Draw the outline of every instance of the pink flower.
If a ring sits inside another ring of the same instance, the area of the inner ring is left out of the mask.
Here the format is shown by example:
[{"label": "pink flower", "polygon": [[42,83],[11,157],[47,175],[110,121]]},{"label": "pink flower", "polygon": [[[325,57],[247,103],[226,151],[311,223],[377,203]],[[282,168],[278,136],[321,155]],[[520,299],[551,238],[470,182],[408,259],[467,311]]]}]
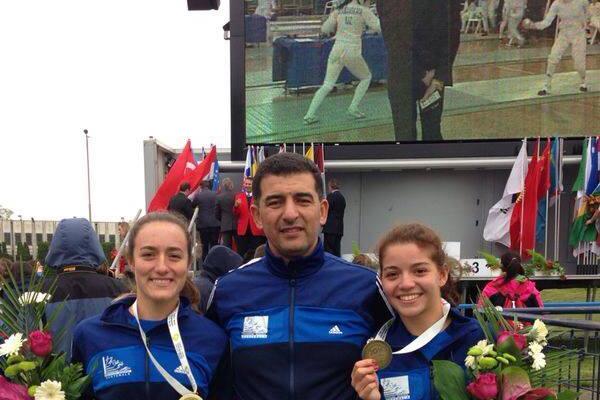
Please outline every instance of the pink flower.
[{"label": "pink flower", "polygon": [[9,382],[4,376],[0,376],[0,399],[5,400],[32,400],[28,395],[27,388],[23,386]]},{"label": "pink flower", "polygon": [[472,396],[478,400],[494,400],[498,394],[497,378],[495,373],[488,372],[481,374],[473,381],[466,387],[468,393]]},{"label": "pink flower", "polygon": [[527,345],[527,339],[525,335],[520,334],[508,331],[501,331],[497,339],[497,345],[499,346],[511,337],[512,337],[517,347],[520,351],[524,349]]},{"label": "pink flower", "polygon": [[28,342],[31,350],[34,355],[41,357],[45,357],[51,353],[52,349],[52,336],[50,333],[37,330],[30,333],[28,337]]},{"label": "pink flower", "polygon": [[547,397],[553,398],[557,397],[556,396],[555,392],[549,389],[545,388],[534,388],[536,389],[532,389],[528,392],[519,398],[518,400],[543,400],[549,398]]}]

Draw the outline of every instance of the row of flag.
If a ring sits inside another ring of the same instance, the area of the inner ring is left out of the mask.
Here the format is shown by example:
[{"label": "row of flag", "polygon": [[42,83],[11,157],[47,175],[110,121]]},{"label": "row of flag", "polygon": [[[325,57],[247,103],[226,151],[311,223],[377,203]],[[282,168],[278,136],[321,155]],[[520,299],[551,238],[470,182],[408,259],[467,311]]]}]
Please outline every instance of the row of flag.
[{"label": "row of flag", "polygon": [[485,240],[492,242],[499,242],[520,254],[523,259],[530,258],[528,251],[536,248],[536,242],[544,241],[548,208],[556,205],[556,200],[562,191],[562,139],[556,138],[552,141],[548,138],[542,151],[541,139],[537,140],[536,149],[529,162],[528,159],[526,138],[523,142],[508,179],[502,197],[489,211],[483,235]]},{"label": "row of flag", "polygon": [[[212,191],[218,191],[220,183],[219,165],[216,146],[212,146],[208,154],[203,147],[198,161],[196,160],[192,150],[191,142],[189,139],[184,148],[168,172],[164,180],[149,205],[148,212],[167,209],[169,201],[179,190],[180,185],[184,182],[189,182],[191,193],[188,197],[193,198],[202,181],[212,181]],[[260,164],[265,160],[265,146],[253,146],[248,146],[243,174],[244,177],[253,177],[256,173]],[[303,145],[303,153],[306,158],[316,163],[321,173],[322,184],[325,191],[324,144],[315,145],[311,143],[307,148]],[[281,144],[279,152],[287,152],[287,144]],[[292,151],[296,151],[294,146]]]}]

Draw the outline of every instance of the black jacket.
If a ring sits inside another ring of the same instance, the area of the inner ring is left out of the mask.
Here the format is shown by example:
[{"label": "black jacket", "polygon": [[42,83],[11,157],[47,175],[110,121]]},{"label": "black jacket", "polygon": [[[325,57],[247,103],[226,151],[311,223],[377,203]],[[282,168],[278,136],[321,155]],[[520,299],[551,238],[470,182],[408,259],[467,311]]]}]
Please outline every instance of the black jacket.
[{"label": "black jacket", "polygon": [[192,203],[183,192],[179,192],[170,199],[167,210],[177,212],[184,216],[189,222],[193,216],[194,210],[192,206]]},{"label": "black jacket", "polygon": [[344,229],[344,214],[346,206],[346,202],[344,196],[337,190],[327,194],[327,200],[329,204],[329,209],[326,222],[323,227],[323,233],[332,234],[343,235]]},{"label": "black jacket", "polygon": [[199,228],[212,228],[221,226],[215,215],[215,210],[217,194],[209,189],[204,189],[196,194],[192,202],[192,208],[199,207],[198,215],[196,221],[196,226]]}]

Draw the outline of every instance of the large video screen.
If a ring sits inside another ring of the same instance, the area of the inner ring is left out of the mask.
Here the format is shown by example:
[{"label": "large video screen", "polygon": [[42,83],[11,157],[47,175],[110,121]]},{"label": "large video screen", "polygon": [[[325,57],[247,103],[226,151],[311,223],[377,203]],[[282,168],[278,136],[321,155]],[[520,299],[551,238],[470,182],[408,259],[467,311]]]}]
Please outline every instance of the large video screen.
[{"label": "large video screen", "polygon": [[445,141],[450,140],[514,139],[529,136],[582,136],[600,133],[600,2],[596,0],[324,0],[245,0],[244,4],[245,44],[245,140],[250,144],[316,142],[332,143]]}]

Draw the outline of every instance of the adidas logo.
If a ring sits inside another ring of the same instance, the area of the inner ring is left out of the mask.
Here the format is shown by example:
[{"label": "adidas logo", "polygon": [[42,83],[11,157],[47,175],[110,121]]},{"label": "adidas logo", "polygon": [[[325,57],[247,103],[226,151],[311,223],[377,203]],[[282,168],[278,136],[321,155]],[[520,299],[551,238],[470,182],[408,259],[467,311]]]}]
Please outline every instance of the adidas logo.
[{"label": "adidas logo", "polygon": [[180,374],[186,374],[186,373],[182,365],[181,365],[175,369],[174,372]]},{"label": "adidas logo", "polygon": [[342,335],[343,333],[337,325],[335,325],[329,330],[329,334],[332,335]]},{"label": "adidas logo", "polygon": [[124,364],[124,362],[110,356],[106,356],[102,357],[104,376],[107,379],[115,378],[119,377],[128,376],[132,373],[132,369]]}]

